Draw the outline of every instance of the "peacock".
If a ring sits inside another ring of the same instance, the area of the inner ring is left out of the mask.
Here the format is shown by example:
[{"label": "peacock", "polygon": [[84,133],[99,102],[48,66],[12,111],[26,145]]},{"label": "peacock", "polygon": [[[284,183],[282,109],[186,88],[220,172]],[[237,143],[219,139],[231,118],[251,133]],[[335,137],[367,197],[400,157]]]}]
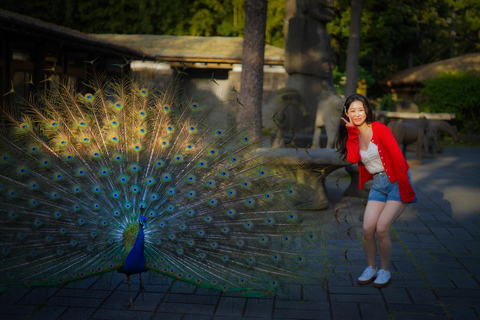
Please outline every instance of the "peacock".
[{"label": "peacock", "polygon": [[[260,141],[251,138],[246,120],[228,124],[216,116],[223,105],[196,101],[185,93],[183,82],[177,79],[154,86],[126,74],[114,78],[96,70],[89,72],[82,91],[77,92],[69,82],[49,83],[49,87],[21,104],[21,116],[15,115],[14,109],[4,111],[0,147],[0,290],[16,287],[61,286],[74,281],[115,271],[125,274],[130,290],[130,276],[145,272],[162,274],[200,287],[255,296],[273,292],[292,283],[313,281],[311,271],[320,266],[317,242],[323,237],[323,214],[301,210],[306,200],[302,187],[290,175],[295,168],[280,165],[272,150],[259,149]],[[131,290],[129,303],[133,306]],[[146,292],[141,283],[140,292]]]}]

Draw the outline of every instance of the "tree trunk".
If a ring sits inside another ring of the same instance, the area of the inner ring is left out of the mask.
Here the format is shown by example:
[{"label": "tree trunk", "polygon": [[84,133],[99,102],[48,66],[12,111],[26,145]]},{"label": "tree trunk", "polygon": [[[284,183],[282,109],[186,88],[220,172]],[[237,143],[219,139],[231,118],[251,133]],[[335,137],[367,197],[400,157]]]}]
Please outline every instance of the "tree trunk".
[{"label": "tree trunk", "polygon": [[[263,73],[265,39],[267,4],[267,0],[246,0],[244,5],[245,11],[245,23],[242,62],[241,89],[240,94],[238,98],[240,103],[238,107],[238,118],[242,123],[243,127],[247,126],[252,128],[252,139],[260,139],[262,130],[261,123],[262,115]],[[246,121],[245,117],[249,118]]]},{"label": "tree trunk", "polygon": [[351,15],[350,28],[347,52],[346,73],[346,78],[345,97],[349,96],[356,93],[357,88],[358,74],[358,70],[360,47],[360,34],[361,26],[362,4],[362,0],[351,0]]},{"label": "tree trunk", "polygon": [[457,30],[456,21],[457,18],[456,15],[457,8],[453,8],[452,13],[451,29],[450,34],[451,43],[450,48],[450,58],[454,58],[456,54],[455,46]]}]

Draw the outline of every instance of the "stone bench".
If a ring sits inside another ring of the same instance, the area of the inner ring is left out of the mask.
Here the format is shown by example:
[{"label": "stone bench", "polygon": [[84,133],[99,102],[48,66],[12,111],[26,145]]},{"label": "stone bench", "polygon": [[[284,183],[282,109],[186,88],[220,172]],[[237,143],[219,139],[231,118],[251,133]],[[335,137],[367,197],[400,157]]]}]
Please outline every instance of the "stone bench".
[{"label": "stone bench", "polygon": [[282,166],[291,169],[294,178],[299,184],[311,186],[312,194],[311,205],[305,207],[305,209],[314,210],[324,210],[328,208],[330,204],[325,186],[325,179],[330,173],[336,170],[351,165],[348,161],[340,159],[338,153],[333,149],[308,149],[308,152],[302,149],[286,148],[280,148],[276,149],[268,148],[260,148],[256,151],[266,155],[261,155],[267,157],[269,162],[274,165],[277,163]]}]

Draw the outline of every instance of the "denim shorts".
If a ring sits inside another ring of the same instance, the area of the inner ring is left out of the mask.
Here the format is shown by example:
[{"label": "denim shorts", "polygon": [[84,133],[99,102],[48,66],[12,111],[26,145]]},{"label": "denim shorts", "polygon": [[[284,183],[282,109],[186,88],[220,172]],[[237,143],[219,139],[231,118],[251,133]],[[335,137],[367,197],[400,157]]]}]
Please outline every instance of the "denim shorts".
[{"label": "denim shorts", "polygon": [[[398,182],[391,183],[388,177],[385,172],[374,175],[374,183],[370,190],[368,200],[378,201],[381,202],[394,201],[403,202],[400,196],[400,192]],[[410,171],[408,171],[409,180],[414,192],[415,192],[410,173]],[[408,203],[413,203],[417,202],[416,194],[414,200]]]}]

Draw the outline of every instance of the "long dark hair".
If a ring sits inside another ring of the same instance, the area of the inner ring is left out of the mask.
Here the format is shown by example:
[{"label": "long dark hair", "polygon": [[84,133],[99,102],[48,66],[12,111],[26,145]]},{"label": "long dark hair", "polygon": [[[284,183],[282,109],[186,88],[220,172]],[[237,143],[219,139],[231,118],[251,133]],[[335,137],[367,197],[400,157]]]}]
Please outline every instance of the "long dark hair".
[{"label": "long dark hair", "polygon": [[[342,112],[342,118],[348,120],[346,114],[350,106],[354,101],[358,101],[362,102],[365,110],[366,116],[366,120],[367,124],[371,123],[373,119],[373,112],[367,99],[363,95],[359,94],[353,94],[347,98],[344,104]],[[340,119],[338,131],[335,143],[335,146],[337,151],[344,160],[347,154],[346,143],[348,137],[348,133],[345,122]]]}]

